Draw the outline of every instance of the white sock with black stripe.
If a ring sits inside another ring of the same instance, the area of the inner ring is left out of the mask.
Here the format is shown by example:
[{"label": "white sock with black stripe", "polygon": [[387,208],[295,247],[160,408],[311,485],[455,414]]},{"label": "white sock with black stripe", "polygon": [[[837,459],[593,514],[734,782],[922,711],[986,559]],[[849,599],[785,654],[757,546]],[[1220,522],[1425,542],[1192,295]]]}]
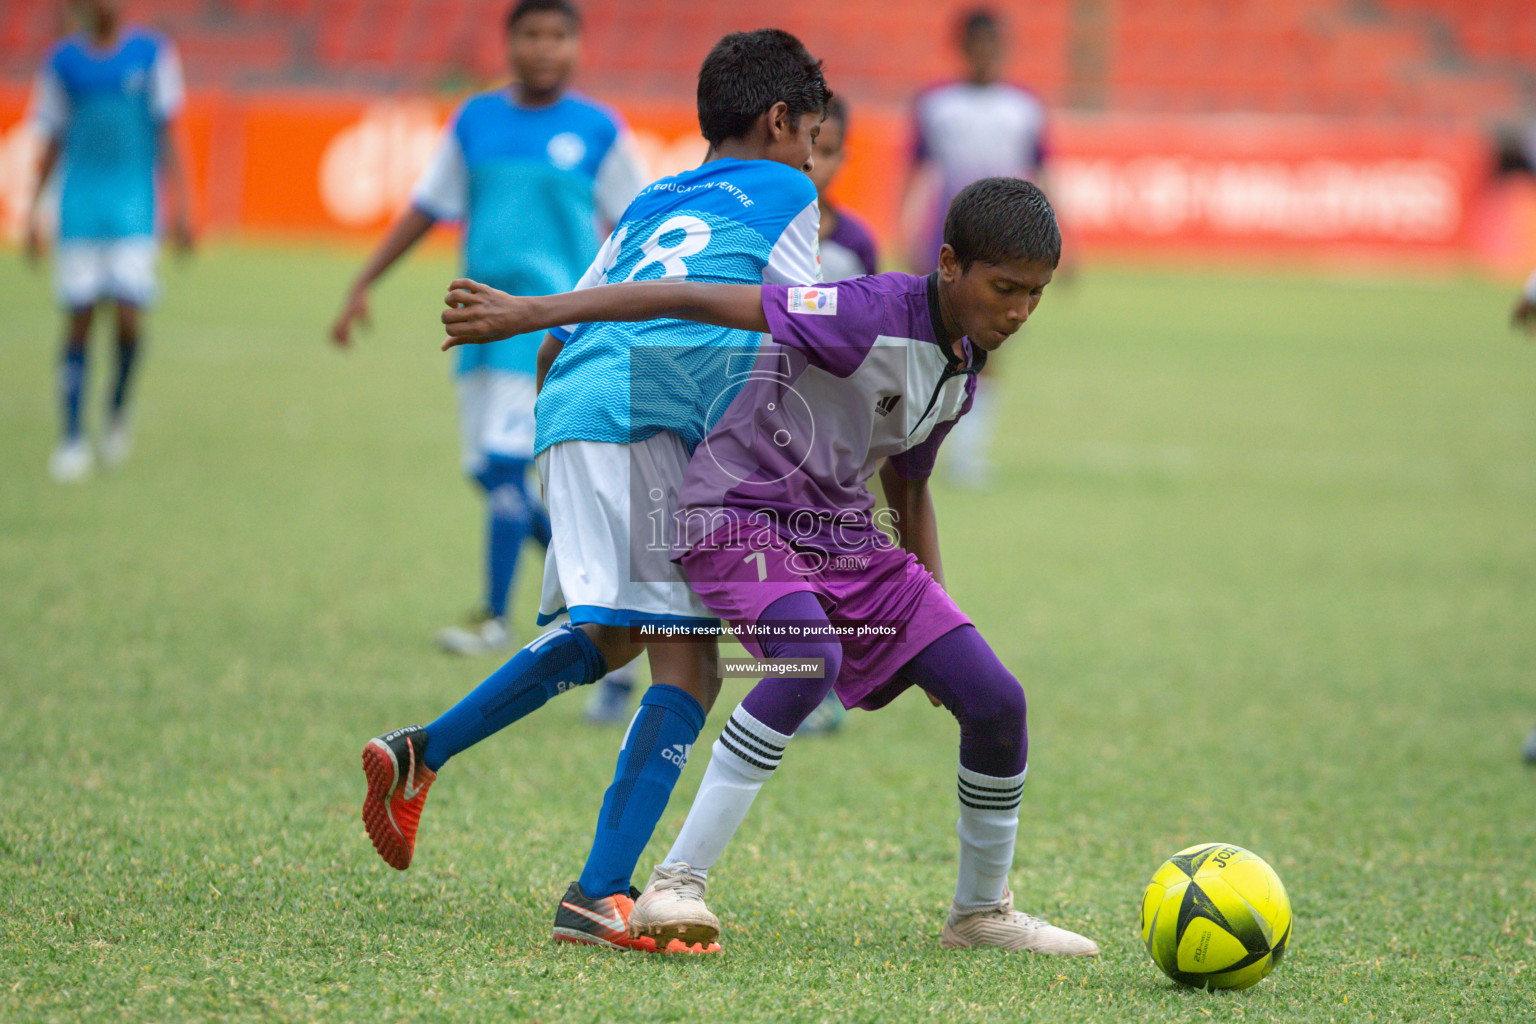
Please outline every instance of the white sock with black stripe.
[{"label": "white sock with black stripe", "polygon": [[963,911],[997,904],[1007,891],[1018,824],[1018,810],[1027,769],[1014,777],[1001,778],[970,771],[962,765],[958,770],[958,791],[961,813],[956,827],[960,843],[959,874],[954,902],[957,909]]},{"label": "white sock with black stripe", "polygon": [[663,862],[669,867],[683,862],[698,876],[706,876],[708,868],[714,865],[746,815],[757,793],[779,764],[790,736],[782,734],[761,723],[739,705],[727,721],[720,736],[712,746],[712,756],[681,831]]}]

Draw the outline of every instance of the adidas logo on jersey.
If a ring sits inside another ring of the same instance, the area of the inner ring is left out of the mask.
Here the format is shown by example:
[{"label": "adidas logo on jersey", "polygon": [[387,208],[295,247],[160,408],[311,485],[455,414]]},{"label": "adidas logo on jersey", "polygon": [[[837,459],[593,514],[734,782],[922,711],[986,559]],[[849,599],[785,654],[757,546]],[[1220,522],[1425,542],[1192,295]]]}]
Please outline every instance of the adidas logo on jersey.
[{"label": "adidas logo on jersey", "polygon": [[901,394],[893,394],[882,397],[875,402],[875,410],[878,415],[882,417],[886,416],[893,410],[900,400]]},{"label": "adidas logo on jersey", "polygon": [[670,747],[661,751],[661,757],[677,765],[680,770],[685,767],[691,752],[691,744],[674,744]]}]

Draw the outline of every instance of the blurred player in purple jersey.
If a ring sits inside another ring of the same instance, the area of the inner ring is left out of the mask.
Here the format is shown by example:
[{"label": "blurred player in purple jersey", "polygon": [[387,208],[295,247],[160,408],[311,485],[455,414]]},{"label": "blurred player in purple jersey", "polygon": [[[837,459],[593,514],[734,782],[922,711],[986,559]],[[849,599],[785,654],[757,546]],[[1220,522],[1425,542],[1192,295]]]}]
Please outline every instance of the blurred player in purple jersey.
[{"label": "blurred player in purple jersey", "polygon": [[[943,587],[937,525],[928,483],[940,445],[972,403],[977,372],[1035,309],[1060,260],[1060,237],[1052,209],[1036,185],[997,176],[968,185],[950,206],[937,270],[926,277],[890,273],[816,286],[639,283],[526,300],[483,289],[449,293],[461,307],[443,315],[453,344],[565,321],[630,321],[666,317],[772,334],[685,471],[672,536],[672,554],[709,610],[727,620],[750,652],[797,668],[759,682],[727,720],[680,834],[629,915],[630,935],[662,942],[718,932],[719,922],[703,901],[707,877],[804,719],[834,690],[845,706],[878,709],[915,684],[959,719],[959,879],[941,940],[949,948],[992,947],[1061,955],[1097,955],[1095,942],[1015,910],[1008,884],[1028,757],[1024,691]],[[866,484],[878,471],[889,507],[879,516]]]},{"label": "blurred player in purple jersey", "polygon": [[866,224],[847,210],[834,204],[830,199],[829,190],[845,159],[848,128],[848,113],[842,98],[833,97],[815,146],[813,167],[809,174],[818,191],[820,215],[820,245],[823,281],[831,282],[878,272],[878,258],[875,240]]},{"label": "blurred player in purple jersey", "polygon": [[[1047,159],[1046,112],[1038,97],[1026,89],[1002,80],[1006,51],[1002,23],[993,11],[980,7],[958,18],[955,38],[966,67],[962,79],[925,89],[914,102],[913,157],[903,198],[902,217],[907,259],[915,272],[926,273],[935,268],[946,210],[954,197],[971,182],[987,176],[1017,177],[1034,182],[1050,193],[1044,170]],[[990,383],[981,383],[973,410],[959,430],[961,435],[949,469],[957,484],[983,489],[991,484],[991,463],[988,453],[993,421]]]},{"label": "blurred player in purple jersey", "polygon": [[191,249],[190,200],[180,139],[173,129],[186,97],[179,59],[171,42],[159,34],[121,23],[118,0],[76,0],[73,6],[83,30],[56,45],[36,78],[30,113],[45,141],[33,202],[28,207],[25,249],[34,262],[42,253],[41,207],[47,181],[59,171],[59,219],[54,263],[56,294],[66,313],[66,334],[59,378],[64,431],[50,462],[50,474],[60,482],[78,481],[89,475],[94,459],[84,435],[81,409],[86,383],[88,337],[98,305],[115,304],[117,324],[116,371],[99,450],[102,461],[113,466],[127,457],[130,441],[127,398],[140,347],[142,312],[156,297],[160,184],[170,201],[173,239],[182,250]]}]

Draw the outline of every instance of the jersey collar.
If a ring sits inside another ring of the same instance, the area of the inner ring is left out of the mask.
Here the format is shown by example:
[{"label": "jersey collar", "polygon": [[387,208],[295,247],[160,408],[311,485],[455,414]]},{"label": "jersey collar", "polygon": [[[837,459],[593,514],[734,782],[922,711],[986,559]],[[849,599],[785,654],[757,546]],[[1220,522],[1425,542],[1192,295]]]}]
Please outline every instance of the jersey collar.
[{"label": "jersey collar", "polygon": [[929,315],[935,338],[946,357],[945,377],[953,376],[958,372],[977,373],[984,367],[987,357],[985,350],[972,345],[967,337],[961,339],[961,347],[968,357],[964,361],[955,354],[951,339],[944,323],[938,297],[938,271],[933,271],[926,278],[926,295]]}]

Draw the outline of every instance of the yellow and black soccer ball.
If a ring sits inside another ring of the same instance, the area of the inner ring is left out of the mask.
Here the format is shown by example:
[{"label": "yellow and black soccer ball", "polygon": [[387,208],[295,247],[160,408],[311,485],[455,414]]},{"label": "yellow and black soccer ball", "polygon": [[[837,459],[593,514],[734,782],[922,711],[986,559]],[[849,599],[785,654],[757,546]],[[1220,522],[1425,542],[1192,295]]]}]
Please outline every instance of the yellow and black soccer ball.
[{"label": "yellow and black soccer ball", "polygon": [[1292,940],[1292,913],[1289,898],[1277,874],[1263,859],[1245,849],[1228,844],[1212,843],[1192,846],[1174,855],[1156,871],[1142,898],[1141,935],[1155,964],[1175,982],[1197,988],[1244,989],[1263,979],[1283,958]]}]

